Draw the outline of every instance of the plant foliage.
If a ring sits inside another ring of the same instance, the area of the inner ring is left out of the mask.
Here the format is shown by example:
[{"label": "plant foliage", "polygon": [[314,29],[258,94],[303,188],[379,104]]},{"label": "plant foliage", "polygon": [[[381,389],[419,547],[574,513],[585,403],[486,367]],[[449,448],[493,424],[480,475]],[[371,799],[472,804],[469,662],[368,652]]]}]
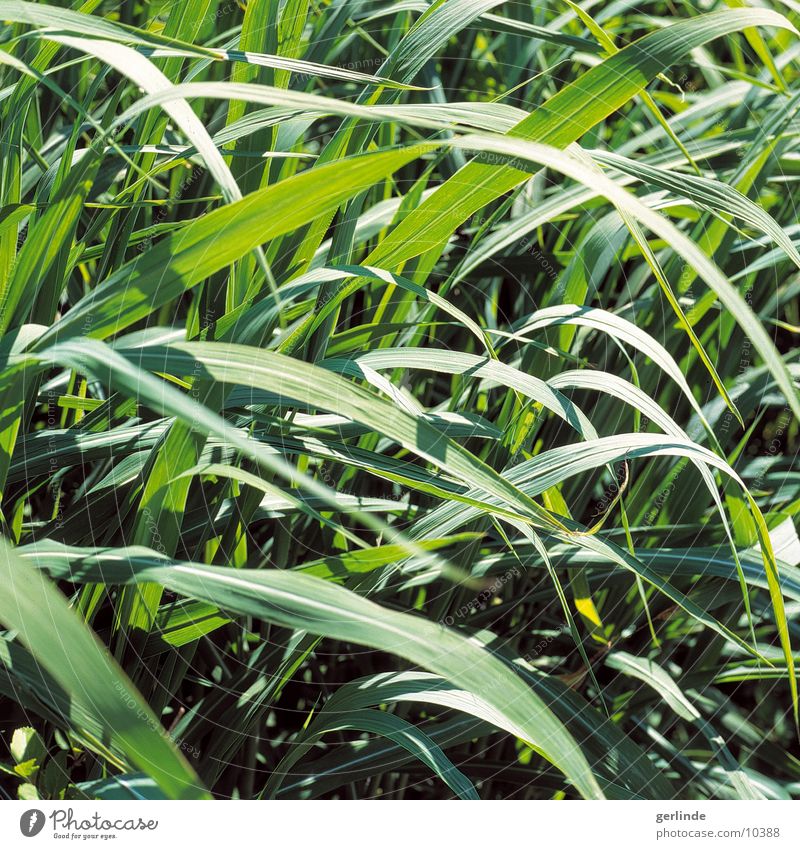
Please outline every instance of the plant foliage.
[{"label": "plant foliage", "polygon": [[0,0],[0,583],[0,789],[19,798],[788,798],[799,795],[797,647],[800,643],[798,420],[798,182],[800,84],[797,4],[768,2],[495,2],[491,0],[212,0],[46,3]]}]

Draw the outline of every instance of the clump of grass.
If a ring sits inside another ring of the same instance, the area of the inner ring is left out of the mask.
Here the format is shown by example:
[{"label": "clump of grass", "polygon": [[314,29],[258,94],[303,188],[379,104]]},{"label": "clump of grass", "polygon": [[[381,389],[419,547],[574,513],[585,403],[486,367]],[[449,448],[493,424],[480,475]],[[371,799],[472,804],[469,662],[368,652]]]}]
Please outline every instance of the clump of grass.
[{"label": "clump of grass", "polygon": [[798,641],[800,483],[793,466],[798,444],[797,64],[794,13],[762,6],[649,4],[635,12],[600,4],[439,1],[429,4],[193,1],[55,4],[1,1],[0,178],[0,506],[2,510],[0,676],[3,792],[23,798],[390,797],[791,798],[800,786],[795,648]]}]

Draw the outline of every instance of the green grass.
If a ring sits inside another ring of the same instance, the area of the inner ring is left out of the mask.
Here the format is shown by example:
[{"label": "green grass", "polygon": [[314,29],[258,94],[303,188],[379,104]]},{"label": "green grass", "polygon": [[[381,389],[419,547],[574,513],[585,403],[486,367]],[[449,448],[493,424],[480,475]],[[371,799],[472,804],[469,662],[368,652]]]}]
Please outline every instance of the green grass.
[{"label": "green grass", "polygon": [[0,0],[0,521],[0,792],[23,798],[787,798],[800,796],[797,663],[800,640],[800,478],[797,473],[800,300],[798,14],[784,3],[408,2],[334,0],[35,3]]}]

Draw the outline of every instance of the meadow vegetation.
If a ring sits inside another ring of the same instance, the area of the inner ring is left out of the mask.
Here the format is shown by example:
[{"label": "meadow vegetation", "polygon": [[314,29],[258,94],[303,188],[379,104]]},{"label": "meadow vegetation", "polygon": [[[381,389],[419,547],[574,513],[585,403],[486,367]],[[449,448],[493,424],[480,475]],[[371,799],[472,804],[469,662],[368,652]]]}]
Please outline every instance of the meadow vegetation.
[{"label": "meadow vegetation", "polygon": [[782,799],[800,796],[797,673],[800,619],[798,423],[800,236],[794,188],[800,175],[800,6],[788,0],[545,0],[246,0],[0,2],[0,791],[10,798],[437,798]]}]

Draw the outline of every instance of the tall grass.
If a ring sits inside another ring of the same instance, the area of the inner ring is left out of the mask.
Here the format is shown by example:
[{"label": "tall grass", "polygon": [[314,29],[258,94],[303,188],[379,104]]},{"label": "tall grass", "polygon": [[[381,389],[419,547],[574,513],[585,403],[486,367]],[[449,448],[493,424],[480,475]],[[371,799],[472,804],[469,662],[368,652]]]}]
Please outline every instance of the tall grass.
[{"label": "tall grass", "polygon": [[0,394],[1,622],[2,792],[24,798],[443,798],[784,798],[800,795],[796,658],[800,619],[798,429],[798,85],[796,5],[763,1],[677,3],[300,0],[43,3],[0,1]]}]

